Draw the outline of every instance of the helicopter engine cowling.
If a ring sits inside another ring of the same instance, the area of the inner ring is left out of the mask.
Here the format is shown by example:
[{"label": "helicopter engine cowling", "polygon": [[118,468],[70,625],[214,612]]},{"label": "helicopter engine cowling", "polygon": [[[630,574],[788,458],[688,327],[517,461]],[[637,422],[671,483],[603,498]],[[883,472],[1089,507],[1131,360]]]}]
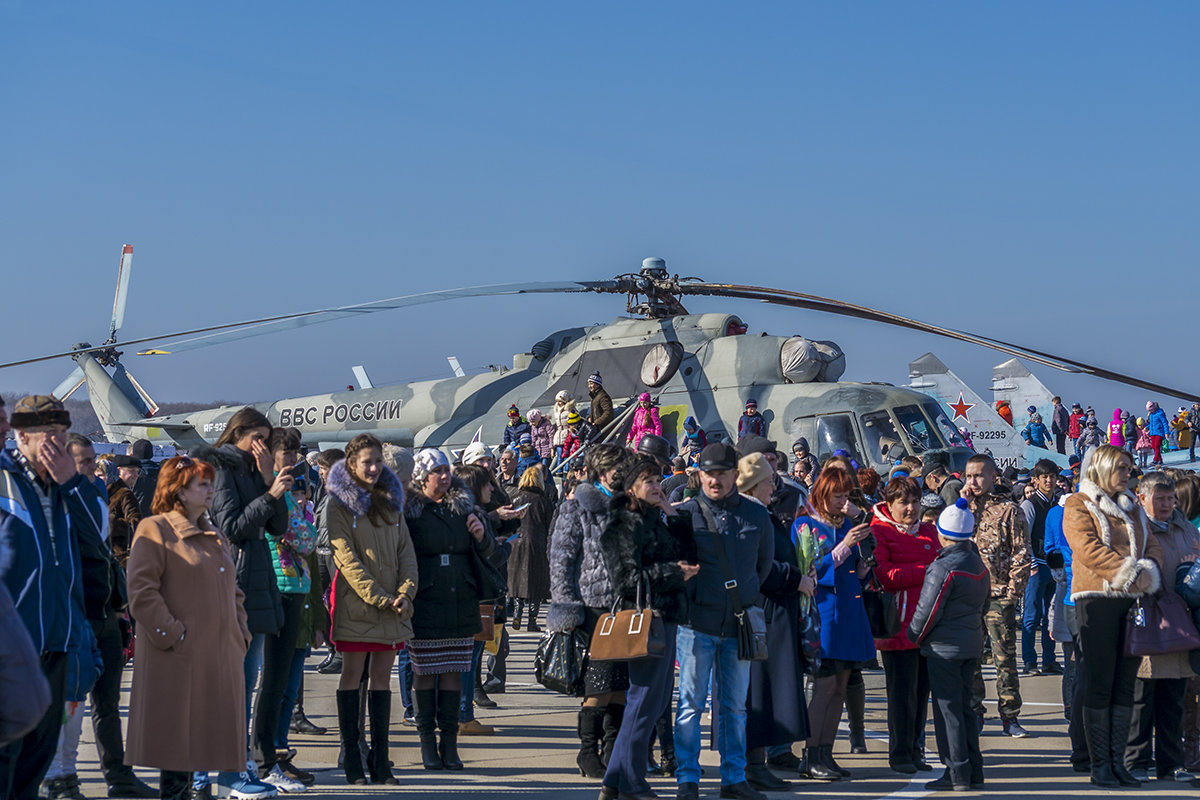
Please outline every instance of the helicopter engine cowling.
[{"label": "helicopter engine cowling", "polygon": [[845,372],[845,356],[840,347],[834,342],[822,340],[814,341],[801,336],[794,336],[785,341],[781,348],[780,357],[781,370],[785,378],[792,383],[827,382],[837,382]]}]

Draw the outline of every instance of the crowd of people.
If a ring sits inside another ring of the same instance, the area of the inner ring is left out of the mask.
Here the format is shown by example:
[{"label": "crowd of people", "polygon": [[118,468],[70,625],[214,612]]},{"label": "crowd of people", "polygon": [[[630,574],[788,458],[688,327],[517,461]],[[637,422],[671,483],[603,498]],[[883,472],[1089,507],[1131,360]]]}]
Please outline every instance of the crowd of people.
[{"label": "crowd of people", "polygon": [[[1151,777],[1186,782],[1200,765],[1200,677],[1188,648],[1138,650],[1126,619],[1176,601],[1189,613],[1200,603],[1199,477],[1187,471],[1142,469],[1118,408],[1104,442],[1085,439],[1096,418],[1056,403],[1050,429],[1032,411],[1026,439],[1040,448],[1086,440],[1067,470],[1044,458],[1023,474],[978,453],[956,468],[947,458],[906,456],[883,475],[840,451],[819,460],[802,437],[781,450],[751,399],[731,441],[708,436],[692,416],[672,443],[648,393],[635,399],[617,436],[613,402],[594,373],[585,415],[565,391],[546,412],[510,408],[499,452],[478,441],[452,456],[434,447],[410,451],[361,433],[339,448],[306,453],[297,429],[276,427],[253,407],[235,412],[216,443],[155,463],[147,441],[134,442],[126,455],[100,459],[53,396],[23,397],[9,417],[0,405],[0,436],[11,423],[18,448],[0,453],[0,754],[0,798],[81,798],[75,762],[87,700],[108,796],[205,800],[215,791],[248,800],[306,791],[316,777],[296,762],[288,733],[325,733],[304,715],[304,670],[314,648],[328,649],[318,671],[337,674],[338,765],[348,784],[396,785],[390,741],[395,685],[427,770],[464,770],[457,738],[494,732],[473,714],[506,686],[509,627],[591,642],[599,624],[619,611],[649,608],[657,622],[654,654],[627,660],[584,659],[577,684],[577,766],[606,800],[655,798],[647,776],[674,776],[681,800],[700,794],[701,717],[710,706],[722,797],[756,800],[800,781],[841,781],[854,776],[833,757],[840,722],[848,721],[850,752],[864,752],[865,670],[883,668],[889,768],[903,775],[928,772],[929,708],[936,755],[946,771],[925,784],[930,791],[983,788],[984,658],[995,666],[1000,730],[1023,739],[1021,676],[1060,675],[1074,767],[1102,787],[1135,786]],[[122,735],[119,701],[123,671],[133,661],[127,735]],[[1200,433],[1200,403],[1166,428]],[[1170,431],[1147,433],[1157,467]],[[160,770],[157,790],[133,774],[134,765]],[[1166,415],[1155,405],[1143,427],[1158,432]]]}]

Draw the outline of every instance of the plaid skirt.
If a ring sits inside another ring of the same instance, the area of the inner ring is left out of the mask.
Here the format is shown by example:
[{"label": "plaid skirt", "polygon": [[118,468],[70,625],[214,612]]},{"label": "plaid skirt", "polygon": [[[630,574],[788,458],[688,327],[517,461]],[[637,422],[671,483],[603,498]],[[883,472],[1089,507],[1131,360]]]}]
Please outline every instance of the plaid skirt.
[{"label": "plaid skirt", "polygon": [[474,643],[473,637],[449,639],[413,639],[408,641],[407,645],[414,673],[420,675],[431,675],[464,672],[471,668]]}]

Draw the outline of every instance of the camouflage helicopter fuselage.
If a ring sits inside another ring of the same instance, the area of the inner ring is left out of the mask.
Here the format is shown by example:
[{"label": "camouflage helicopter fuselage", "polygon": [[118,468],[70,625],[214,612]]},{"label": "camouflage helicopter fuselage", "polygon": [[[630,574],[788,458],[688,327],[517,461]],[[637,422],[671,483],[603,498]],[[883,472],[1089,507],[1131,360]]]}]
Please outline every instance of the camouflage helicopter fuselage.
[{"label": "camouflage helicopter fuselage", "polygon": [[[598,371],[617,406],[649,391],[659,406],[666,437],[677,440],[685,416],[694,416],[711,437],[733,435],[748,398],[757,400],[771,437],[788,453],[792,440],[804,436],[818,457],[842,448],[878,468],[887,469],[902,453],[945,449],[953,444],[943,410],[925,394],[881,383],[791,383],[784,377],[779,354],[788,337],[744,333],[745,325],[734,314],[681,314],[664,319],[619,318],[609,324],[558,331],[515,358],[512,370],[375,388],[314,395],[254,405],[276,425],[297,427],[308,445],[344,442],[365,431],[404,447],[464,448],[482,425],[482,440],[493,445],[501,441],[508,407],[550,409],[561,389],[573,395],[583,413],[588,405],[587,378]],[[136,425],[123,425],[115,419],[105,426],[110,439],[143,437],[187,448],[216,440],[237,408],[230,406],[141,421]],[[951,461],[960,462],[970,453],[951,446]]]}]

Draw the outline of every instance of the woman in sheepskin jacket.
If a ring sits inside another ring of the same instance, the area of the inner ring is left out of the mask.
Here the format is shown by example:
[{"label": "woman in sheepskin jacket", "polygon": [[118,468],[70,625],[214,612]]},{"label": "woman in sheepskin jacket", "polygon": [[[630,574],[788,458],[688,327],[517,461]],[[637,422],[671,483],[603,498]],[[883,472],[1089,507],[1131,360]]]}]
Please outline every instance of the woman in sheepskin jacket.
[{"label": "woman in sheepskin jacket", "polygon": [[[408,645],[414,673],[413,695],[423,763],[425,769],[464,769],[456,751],[462,686],[460,674],[473,668],[474,635],[482,630],[479,601],[495,598],[484,582],[492,580],[483,561],[495,548],[495,543],[475,511],[476,498],[461,479],[452,476],[447,455],[436,449],[424,449],[417,454],[404,513],[409,526],[417,559],[420,586],[413,620],[414,638]],[[439,744],[435,736],[435,719],[442,736]]]},{"label": "woman in sheepskin jacket", "polygon": [[324,511],[336,570],[332,591],[332,639],[344,659],[337,697],[339,727],[345,751],[343,761],[348,784],[364,784],[359,736],[360,679],[369,658],[368,710],[371,730],[371,753],[368,765],[373,783],[396,784],[388,762],[388,730],[391,706],[390,675],[399,645],[411,638],[414,603],[417,593],[417,566],[413,545],[403,516],[404,490],[397,476],[384,465],[380,440],[362,433],[347,443],[346,458],[331,467],[326,484],[329,500]]},{"label": "woman in sheepskin jacket", "polygon": [[1124,656],[1126,615],[1136,598],[1156,592],[1161,584],[1162,548],[1150,531],[1146,515],[1127,488],[1133,464],[1127,451],[1103,444],[1090,452],[1086,470],[1078,492],[1068,498],[1064,507],[1063,531],[1073,552],[1071,596],[1076,605],[1080,645],[1083,656],[1083,725],[1091,758],[1091,783],[1101,786],[1140,785],[1124,766],[1124,754],[1132,719],[1134,684],[1141,659]]}]

